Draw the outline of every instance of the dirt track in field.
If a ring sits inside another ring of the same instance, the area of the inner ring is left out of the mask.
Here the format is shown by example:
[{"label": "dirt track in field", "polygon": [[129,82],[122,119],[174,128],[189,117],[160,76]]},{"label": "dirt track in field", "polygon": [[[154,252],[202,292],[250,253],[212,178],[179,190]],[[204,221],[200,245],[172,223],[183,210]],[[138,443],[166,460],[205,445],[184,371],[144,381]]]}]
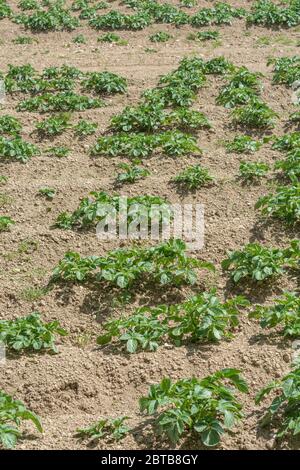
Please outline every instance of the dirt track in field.
[{"label": "dirt track in field", "polygon": [[[156,85],[160,76],[174,70],[183,57],[195,55],[208,59],[223,55],[235,64],[263,73],[263,99],[281,116],[273,133],[277,135],[284,133],[287,119],[293,108],[290,89],[271,84],[272,72],[266,64],[269,56],[291,56],[299,53],[297,28],[279,31],[255,27],[246,30],[245,20],[234,20],[233,25],[205,29],[218,29],[222,43],[215,45],[187,40],[190,26],[153,25],[141,31],[117,33],[129,42],[127,46],[102,44],[96,40],[102,33],[91,29],[86,22],[74,32],[37,34],[38,43],[30,45],[16,45],[12,41],[18,34],[25,34],[21,27],[5,19],[0,22],[0,67],[4,72],[8,64],[19,65],[29,63],[39,71],[48,66],[72,65],[84,71],[111,71],[128,78],[128,94],[105,98],[106,107],[73,114],[73,123],[81,117],[99,123],[98,133],[81,141],[73,137],[72,131],[67,131],[53,142],[71,147],[70,156],[61,159],[49,157],[43,152],[26,164],[15,162],[0,164],[0,174],[9,177],[7,184],[0,188],[10,198],[0,209],[2,215],[10,215],[16,222],[10,233],[1,233],[0,264],[0,319],[17,318],[38,309],[46,320],[58,319],[70,335],[59,341],[59,355],[26,355],[8,358],[6,366],[0,369],[0,388],[21,399],[42,418],[44,435],[33,434],[30,425],[24,439],[19,441],[17,449],[84,449],[87,445],[74,438],[75,428],[87,426],[101,416],[131,415],[130,425],[135,430],[118,445],[100,441],[97,448],[144,449],[169,448],[169,443],[155,439],[149,419],[139,413],[138,398],[147,393],[150,384],[159,382],[165,375],[175,379],[194,376],[202,377],[224,367],[235,367],[241,369],[250,386],[249,396],[243,397],[245,417],[236,428],[222,439],[220,449],[264,449],[274,446],[273,432],[260,430],[257,423],[264,406],[256,407],[253,401],[254,395],[264,384],[288,371],[292,354],[291,343],[276,334],[264,331],[253,321],[244,316],[233,340],[215,345],[196,345],[179,347],[161,346],[156,353],[121,354],[109,348],[100,350],[95,347],[95,339],[101,330],[100,322],[130,311],[137,305],[177,301],[191,293],[190,289],[148,292],[139,291],[133,304],[119,305],[115,299],[105,297],[103,292],[79,286],[55,289],[37,301],[25,300],[27,288],[43,287],[49,279],[53,268],[68,250],[77,251],[83,255],[102,254],[120,244],[99,242],[93,230],[87,234],[50,228],[60,212],[75,210],[80,199],[93,190],[115,191],[114,180],[121,158],[90,158],[88,148],[108,126],[110,117],[119,112],[127,105],[137,103],[142,92]],[[230,126],[229,111],[214,102],[224,81],[223,77],[209,76],[207,87],[201,89],[193,106],[207,115],[213,126],[210,131],[200,131],[198,141],[204,156],[173,159],[159,155],[145,160],[144,164],[152,174],[144,180],[122,188],[122,194],[131,195],[151,194],[165,197],[172,202],[202,202],[205,206],[205,249],[194,255],[217,264],[217,275],[206,275],[194,290],[216,286],[221,297],[243,292],[253,302],[268,303],[285,289],[297,288],[297,279],[286,275],[270,287],[242,289],[228,284],[228,276],[219,269],[227,250],[240,248],[250,241],[258,241],[269,246],[285,247],[290,239],[298,236],[279,223],[263,225],[254,205],[259,197],[267,192],[275,180],[273,173],[260,185],[242,186],[237,177],[240,162],[246,156],[226,153],[222,141],[233,138],[236,133]],[[170,183],[170,178],[188,165],[199,161],[216,177],[215,185],[183,196]],[[0,114],[12,114],[20,119],[24,128],[23,137],[45,149],[50,141],[37,142],[30,136],[34,123],[44,117],[37,113],[17,113],[15,109],[19,99],[9,97]],[[247,158],[272,164],[281,156],[267,145],[254,155]],[[170,32],[174,37],[165,44],[154,44],[149,41],[149,35],[161,30]],[[58,192],[51,203],[37,195],[38,189],[45,186],[54,187]],[[177,447],[184,449],[199,448],[199,442],[184,439]],[[86,45],[75,45],[71,38],[82,33],[86,37]],[[20,245],[25,240],[32,244],[27,253],[21,253]],[[228,1],[235,6],[248,6],[251,2]],[[259,39],[268,36],[269,45],[259,46]],[[298,444],[284,442],[281,447],[290,448]],[[200,8],[212,2],[199,1]],[[156,52],[147,52],[146,48],[155,48]],[[115,9],[121,2],[113,2]]]}]

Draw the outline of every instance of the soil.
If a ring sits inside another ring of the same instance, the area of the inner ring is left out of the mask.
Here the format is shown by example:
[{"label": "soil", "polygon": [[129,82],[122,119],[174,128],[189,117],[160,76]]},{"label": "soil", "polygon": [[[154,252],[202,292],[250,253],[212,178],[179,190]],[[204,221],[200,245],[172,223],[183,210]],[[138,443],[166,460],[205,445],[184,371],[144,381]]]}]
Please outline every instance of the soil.
[{"label": "soil", "polygon": [[[300,442],[274,441],[274,430],[262,429],[258,423],[268,401],[260,406],[254,405],[254,396],[261,387],[289,370],[293,352],[291,342],[275,332],[263,331],[256,322],[248,319],[245,313],[232,341],[211,344],[174,347],[170,345],[161,346],[157,352],[129,355],[110,348],[97,348],[95,338],[101,331],[101,322],[131,311],[138,305],[152,305],[164,302],[176,302],[192,293],[190,288],[146,291],[139,289],[133,303],[121,304],[112,292],[109,297],[103,291],[81,286],[56,288],[37,300],[33,300],[28,288],[44,288],[50,278],[52,270],[68,250],[78,251],[81,255],[102,254],[121,245],[119,241],[99,242],[94,232],[65,231],[51,228],[59,212],[75,210],[80,199],[94,189],[115,193],[115,176],[122,158],[90,157],[88,149],[108,126],[110,118],[126,106],[138,103],[141,93],[157,84],[160,76],[175,69],[183,57],[196,55],[208,59],[222,55],[235,64],[263,74],[263,98],[280,116],[272,134],[280,135],[286,132],[287,117],[294,111],[290,88],[272,85],[272,70],[267,65],[268,57],[291,56],[299,54],[299,29],[273,30],[260,27],[246,28],[244,20],[234,20],[232,25],[201,29],[217,29],[220,33],[220,42],[195,42],[186,39],[192,27],[155,24],[141,31],[125,31],[117,32],[129,45],[98,43],[97,38],[103,33],[91,29],[85,20],[74,32],[55,32],[33,35],[38,42],[28,45],[13,44],[15,36],[27,34],[21,26],[5,19],[0,21],[0,60],[2,72],[9,64],[20,65],[29,63],[39,71],[49,66],[72,65],[85,72],[106,70],[120,74],[129,80],[128,93],[105,98],[106,107],[73,114],[73,123],[81,117],[99,124],[98,134],[79,140],[70,129],[54,140],[37,141],[31,133],[36,122],[45,117],[38,113],[17,113],[16,108],[19,98],[8,97],[0,112],[18,117],[22,121],[24,139],[38,144],[42,150],[51,145],[66,145],[72,150],[67,158],[50,157],[44,152],[24,165],[18,162],[0,163],[0,174],[8,177],[8,182],[2,188],[1,215],[10,215],[16,222],[10,232],[1,233],[0,319],[12,319],[39,310],[47,322],[57,318],[70,335],[58,340],[59,354],[29,354],[8,357],[5,366],[0,368],[0,385],[2,389],[20,399],[42,418],[44,434],[39,436],[28,423],[25,427],[24,438],[18,441],[17,449],[85,449],[87,445],[74,437],[76,428],[88,426],[100,417],[128,415],[133,432],[118,444],[100,441],[96,448],[117,449],[150,449],[173,448],[168,442],[154,437],[150,419],[140,414],[138,400],[147,393],[150,385],[159,382],[165,375],[175,379],[194,376],[203,377],[223,367],[240,368],[250,387],[250,394],[240,397],[244,407],[245,417],[236,428],[222,439],[219,449],[243,449],[298,448]],[[118,190],[127,195],[152,194],[167,198],[171,202],[202,202],[205,207],[205,248],[193,256],[213,262],[217,267],[217,275],[201,273],[201,282],[192,291],[207,290],[214,285],[222,299],[242,292],[253,303],[269,303],[285,289],[295,290],[299,281],[293,274],[286,274],[272,285],[235,287],[219,267],[228,250],[239,249],[251,241],[257,241],[267,246],[285,247],[298,234],[279,223],[263,222],[254,203],[274,185],[274,172],[259,185],[243,186],[237,178],[240,163],[246,156],[226,153],[223,142],[234,137],[237,131],[230,126],[230,111],[216,104],[216,97],[224,81],[223,77],[209,76],[207,87],[201,89],[193,107],[205,113],[213,124],[212,130],[198,132],[198,142],[203,151],[203,157],[183,157],[178,159],[157,155],[143,162],[152,173],[147,178]],[[192,193],[179,193],[169,180],[187,166],[199,162],[215,177],[215,184]],[[257,153],[245,158],[272,164],[282,156],[265,145]],[[166,43],[151,44],[149,36],[158,31],[168,31],[173,38]],[[55,188],[57,192],[52,202],[38,196],[38,189],[46,186]],[[198,449],[200,442],[188,439],[179,441],[178,449]],[[86,44],[73,44],[72,39],[79,34],[85,35]],[[228,1],[231,5],[249,7],[252,2]],[[128,11],[120,2],[114,1],[111,8]],[[198,7],[210,6],[212,2],[198,1]],[[11,5],[16,9],[17,2],[11,1]]]}]

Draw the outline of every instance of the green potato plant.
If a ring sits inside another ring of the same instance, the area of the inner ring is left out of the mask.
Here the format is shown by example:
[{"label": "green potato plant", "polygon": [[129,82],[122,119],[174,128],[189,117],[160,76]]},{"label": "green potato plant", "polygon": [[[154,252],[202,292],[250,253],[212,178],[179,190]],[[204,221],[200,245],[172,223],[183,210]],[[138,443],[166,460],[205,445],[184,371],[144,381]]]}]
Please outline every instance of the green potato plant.
[{"label": "green potato plant", "polygon": [[159,433],[166,435],[174,444],[183,436],[192,433],[198,437],[205,446],[211,447],[218,445],[223,434],[234,426],[243,417],[241,405],[235,395],[235,390],[245,394],[249,391],[247,385],[237,369],[222,369],[202,379],[194,377],[189,379],[182,379],[172,383],[171,379],[166,377],[158,385],[152,385],[147,396],[143,396],[140,400],[141,411],[154,416]]},{"label": "green potato plant", "polygon": [[276,193],[267,195],[260,198],[256,203],[255,207],[261,209],[262,214],[276,218],[281,219],[289,224],[294,224],[299,223],[300,219],[300,182],[296,182],[289,186],[280,186],[276,188]]},{"label": "green potato plant", "polygon": [[186,189],[190,190],[194,190],[210,184],[214,181],[214,178],[209,174],[208,170],[200,165],[193,165],[195,166],[190,166],[185,169],[181,172],[175,177],[171,180],[180,186]]},{"label": "green potato plant", "polygon": [[0,232],[9,231],[11,226],[15,224],[14,220],[11,219],[11,217],[5,216],[0,216]]},{"label": "green potato plant", "polygon": [[78,438],[84,439],[88,439],[92,442],[98,441],[101,439],[108,439],[112,441],[120,441],[125,438],[128,433],[131,429],[124,423],[130,418],[126,416],[120,416],[122,417],[108,419],[108,418],[101,419],[87,428],[81,428],[77,429],[76,434]]}]

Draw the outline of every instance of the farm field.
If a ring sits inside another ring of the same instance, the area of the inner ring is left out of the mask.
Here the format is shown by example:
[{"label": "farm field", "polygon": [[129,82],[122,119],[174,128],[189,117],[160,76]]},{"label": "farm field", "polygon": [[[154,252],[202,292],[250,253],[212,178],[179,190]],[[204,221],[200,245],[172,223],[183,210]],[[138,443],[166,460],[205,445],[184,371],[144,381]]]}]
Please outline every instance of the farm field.
[{"label": "farm field", "polygon": [[[0,341],[6,348],[6,361],[0,361],[0,447],[22,449],[216,449],[231,450],[300,449],[300,304],[299,300],[300,140],[300,1],[226,1],[226,5],[213,1],[71,1],[0,0]],[[178,242],[100,240],[96,237],[97,203],[110,202],[118,194],[144,203],[204,204],[205,248],[189,252]],[[10,396],[22,402],[34,415],[20,414],[21,424],[17,424]],[[258,393],[271,382],[278,382],[265,396],[255,400]],[[148,396],[150,387],[168,378],[177,388],[166,380]],[[49,20],[38,18],[38,11],[50,11]],[[175,7],[163,12],[152,7],[165,4]],[[37,311],[40,315],[26,320],[23,327],[19,321]],[[90,429],[99,419],[108,419],[101,427]],[[158,419],[164,432],[156,433]],[[125,422],[110,421],[127,416]]]}]

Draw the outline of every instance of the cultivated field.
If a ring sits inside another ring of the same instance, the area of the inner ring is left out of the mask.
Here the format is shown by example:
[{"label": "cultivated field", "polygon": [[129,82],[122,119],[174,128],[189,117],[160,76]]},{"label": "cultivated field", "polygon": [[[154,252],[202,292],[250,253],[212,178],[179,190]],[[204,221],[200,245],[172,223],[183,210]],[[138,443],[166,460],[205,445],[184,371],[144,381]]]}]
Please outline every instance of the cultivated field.
[{"label": "cultivated field", "polygon": [[[17,449],[298,449],[300,432],[300,368],[297,362],[297,337],[300,338],[299,259],[300,175],[299,97],[297,96],[297,80],[300,80],[300,1],[227,1],[222,7],[216,1],[0,1],[0,68],[6,96],[0,95],[0,340],[6,347],[6,364],[0,358],[0,445]],[[162,243],[128,240],[101,241],[96,236],[97,204],[113,202],[112,196],[125,195],[139,203],[141,195],[148,211],[151,203],[202,203],[205,207],[205,249],[184,254],[184,247],[171,241],[156,251],[148,249]],[[257,392],[275,380],[278,387],[258,403]],[[177,387],[165,380],[161,389],[152,388],[152,397],[139,403],[152,386],[169,377]],[[34,415],[25,414],[8,396],[21,400]],[[110,420],[127,416],[123,424]],[[39,311],[40,316],[17,320]],[[155,432],[160,419],[162,434]],[[109,419],[89,430],[100,419]],[[93,191],[98,193],[79,205]],[[53,352],[53,334],[58,353]],[[37,414],[44,432],[39,432]],[[138,307],[149,307],[137,314]],[[274,398],[272,413],[268,409]]]}]

